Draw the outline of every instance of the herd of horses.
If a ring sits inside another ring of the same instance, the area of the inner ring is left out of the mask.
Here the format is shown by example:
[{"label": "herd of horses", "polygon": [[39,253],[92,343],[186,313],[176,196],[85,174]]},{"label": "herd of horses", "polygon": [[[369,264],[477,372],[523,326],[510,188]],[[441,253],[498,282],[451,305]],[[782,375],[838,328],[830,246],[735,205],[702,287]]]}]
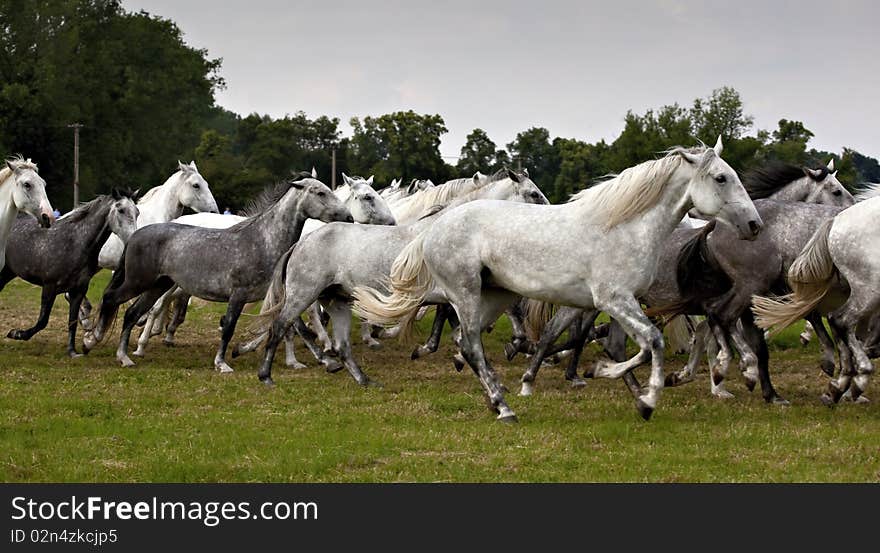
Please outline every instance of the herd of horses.
[{"label": "herd of horses", "polygon": [[[213,368],[231,373],[227,358],[264,348],[258,379],[271,386],[275,350],[284,341],[288,367],[304,368],[293,352],[297,338],[329,373],[346,369],[363,387],[373,384],[352,353],[352,316],[361,318],[361,339],[371,347],[381,346],[377,339],[408,335],[428,306],[437,306],[429,339],[412,352],[412,359],[436,351],[447,322],[454,331],[456,369],[470,365],[499,421],[517,420],[504,398],[506,391],[486,357],[481,336],[506,312],[513,334],[504,350],[509,360],[521,352],[530,356],[520,395],[533,395],[539,369],[552,354],[569,354],[565,376],[573,386],[585,386],[585,378],[621,378],[645,420],[651,417],[663,388],[692,381],[703,354],[709,354],[711,394],[731,398],[723,384],[736,352],[749,390],[759,384],[768,403],[787,403],[771,385],[766,334],[805,319],[822,346],[821,369],[831,377],[821,400],[834,405],[845,395],[861,402],[880,348],[880,186],[866,184],[855,198],[837,179],[833,163],[817,168],[771,163],[739,176],[722,158],[722,139],[713,147],[675,148],[582,190],[564,204],[551,205],[525,170],[480,174],[435,185],[430,181],[394,182],[377,193],[370,179],[343,175],[343,185],[332,191],[312,173],[300,173],[267,189],[240,215],[222,215],[195,163],[181,164],[167,182],[144,193],[115,189],[55,220],[35,163],[10,157],[0,175],[0,290],[16,276],[42,287],[41,310],[33,328],[9,331],[10,339],[27,340],[46,326],[57,295],[64,294],[69,303],[67,353],[76,358],[78,327],[83,327],[83,355],[111,336],[120,306],[127,303],[115,358],[124,366],[135,365],[129,354],[131,332],[142,325],[134,356],[144,356],[151,337],[164,333],[168,344],[185,318],[190,296],[226,304]],[[687,365],[679,372],[664,374],[664,327],[691,351]],[[229,347],[246,303],[263,301],[247,342]],[[95,310],[85,298],[90,280],[103,267],[114,272]],[[580,376],[577,367],[586,343],[598,340],[607,355]],[[640,385],[632,369],[650,364],[649,382]],[[626,358],[627,337],[639,347],[634,357]],[[603,311],[611,322],[595,323]]]}]

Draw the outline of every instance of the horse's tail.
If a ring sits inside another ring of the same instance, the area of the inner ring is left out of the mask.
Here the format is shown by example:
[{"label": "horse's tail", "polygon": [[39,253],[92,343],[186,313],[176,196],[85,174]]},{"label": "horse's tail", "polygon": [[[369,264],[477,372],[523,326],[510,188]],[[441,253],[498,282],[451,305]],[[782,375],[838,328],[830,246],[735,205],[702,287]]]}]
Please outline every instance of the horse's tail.
[{"label": "horse's tail", "polygon": [[[119,264],[113,273],[110,281],[102,294],[102,298],[97,307],[93,309],[89,317],[90,324],[90,328],[97,329],[101,321],[104,302],[104,298],[109,290],[117,289],[125,282],[125,258],[127,250],[127,244],[123,249]],[[108,336],[113,333],[116,323],[118,311],[122,304],[118,304],[113,307],[112,312],[108,312],[105,316],[109,319],[109,326],[102,330],[101,339],[97,341],[95,346],[105,341]]]},{"label": "horse's tail", "polygon": [[759,327],[776,332],[785,328],[804,317],[811,311],[815,309],[832,287],[837,270],[831,257],[828,244],[828,237],[834,218],[824,222],[815,232],[789,269],[787,279],[792,292],[777,298],[753,296],[752,300],[756,323]]},{"label": "horse's tail", "polygon": [[689,351],[690,347],[690,331],[686,319],[687,315],[677,315],[668,321],[664,329],[669,339],[668,342],[673,352]]},{"label": "horse's tail", "polygon": [[547,322],[551,320],[555,313],[556,307],[554,304],[532,299],[527,299],[524,306],[525,314],[523,321],[528,339],[535,342],[539,341]]},{"label": "horse's tail", "polygon": [[297,244],[295,244],[286,251],[276,263],[270,282],[259,313],[248,327],[248,332],[254,335],[262,335],[268,332],[274,320],[286,303],[286,279],[288,262]]},{"label": "horse's tail", "polygon": [[714,296],[732,285],[728,276],[721,268],[708,246],[708,236],[715,229],[716,221],[712,220],[700,229],[695,235],[683,245],[676,261],[676,279],[678,288],[682,296],[689,299]]},{"label": "horse's tail", "polygon": [[406,246],[393,262],[389,279],[390,294],[386,295],[375,289],[368,287],[358,287],[353,290],[354,303],[353,311],[356,315],[372,324],[386,326],[401,323],[399,336],[404,340],[411,338],[416,314],[429,292],[433,289],[434,281],[424,258],[424,232]]}]

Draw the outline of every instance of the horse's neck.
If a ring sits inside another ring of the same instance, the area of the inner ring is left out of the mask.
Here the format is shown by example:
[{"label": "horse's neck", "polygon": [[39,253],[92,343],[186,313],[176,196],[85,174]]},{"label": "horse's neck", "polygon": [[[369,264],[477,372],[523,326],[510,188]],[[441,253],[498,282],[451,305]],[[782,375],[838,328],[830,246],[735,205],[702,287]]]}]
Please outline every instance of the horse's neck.
[{"label": "horse's neck", "polygon": [[110,228],[108,217],[110,212],[110,203],[105,203],[100,206],[95,207],[93,212],[76,224],[76,232],[81,240],[88,245],[89,254],[97,257],[98,254],[112,232]]},{"label": "horse's neck", "polygon": [[157,188],[155,193],[147,201],[137,204],[140,212],[137,223],[138,228],[142,227],[149,224],[160,223],[171,221],[182,215],[183,211],[183,207],[179,202],[177,190],[178,180],[175,178],[171,178],[162,185]]},{"label": "horse's neck", "polygon": [[270,209],[258,216],[259,220],[255,223],[262,229],[264,244],[270,250],[284,252],[301,237],[307,217],[302,213],[299,204],[300,198],[298,193],[290,191]]},{"label": "horse's neck", "polygon": [[2,262],[5,257],[5,247],[10,234],[12,226],[18,214],[18,210],[13,199],[13,191],[14,189],[11,178],[0,184],[0,266],[4,265]]},{"label": "horse's neck", "polygon": [[768,197],[777,201],[804,201],[808,195],[807,176],[790,183]]}]

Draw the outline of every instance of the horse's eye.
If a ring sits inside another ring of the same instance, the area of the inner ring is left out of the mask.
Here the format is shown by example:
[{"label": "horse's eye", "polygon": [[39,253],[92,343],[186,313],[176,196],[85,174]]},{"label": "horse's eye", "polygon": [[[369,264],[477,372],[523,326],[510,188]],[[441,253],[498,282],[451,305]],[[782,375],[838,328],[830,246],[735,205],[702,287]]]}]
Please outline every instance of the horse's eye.
[{"label": "horse's eye", "polygon": [[842,191],[840,190],[835,190],[833,193],[834,196],[840,196],[842,195]]},{"label": "horse's eye", "polygon": [[326,195],[327,194],[323,191],[318,191],[317,194],[318,197],[325,197]]},{"label": "horse's eye", "polygon": [[30,182],[25,182],[23,185],[23,186],[25,190],[29,190],[33,187],[32,186]]},{"label": "horse's eye", "polygon": [[200,184],[199,183],[195,183],[191,186],[195,189],[199,189],[200,188]]},{"label": "horse's eye", "polygon": [[725,175],[721,174],[723,175],[719,175],[714,178],[715,181],[720,184],[724,184],[726,181],[727,180]]}]

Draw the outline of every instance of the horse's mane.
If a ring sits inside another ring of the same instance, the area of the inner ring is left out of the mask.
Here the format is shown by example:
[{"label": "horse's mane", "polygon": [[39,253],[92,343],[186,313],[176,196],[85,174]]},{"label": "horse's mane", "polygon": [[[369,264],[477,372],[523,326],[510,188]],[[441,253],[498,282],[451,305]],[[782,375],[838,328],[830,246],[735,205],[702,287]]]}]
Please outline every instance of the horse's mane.
[{"label": "horse's mane", "polygon": [[156,186],[150,189],[139,199],[138,204],[144,204],[152,200],[177,174],[182,171],[175,171],[162,185]]},{"label": "horse's mane", "polygon": [[818,177],[806,173],[802,167],[784,162],[772,162],[764,166],[752,169],[745,173],[742,180],[744,188],[752,199],[767,198],[791,183],[808,175],[813,181],[820,182],[828,176],[829,172],[826,166],[815,169],[820,172]]},{"label": "horse's mane", "polygon": [[69,221],[72,223],[78,223],[84,219],[97,207],[109,198],[111,197],[107,195],[100,195],[88,202],[80,204],[78,207],[59,218],[59,220]]},{"label": "horse's mane", "polygon": [[880,183],[864,183],[855,197],[857,202],[863,201],[871,198],[880,196]]},{"label": "horse's mane", "polygon": [[[439,202],[427,208],[416,220],[422,220],[427,218],[449,208],[473,201],[476,197],[484,192],[486,188],[503,180],[508,177],[506,169],[502,169],[480,181],[476,185],[476,187],[471,189],[451,198],[444,202]],[[467,181],[473,183],[473,178],[463,178],[445,183],[438,188],[442,188],[452,183],[464,185]],[[460,186],[459,192],[466,187]]]},{"label": "horse's mane", "polygon": [[460,195],[469,193],[481,187],[496,181],[506,175],[506,171],[502,170],[484,181],[475,182],[472,178],[464,178],[451,180],[441,185],[423,190],[408,197],[402,206],[410,213],[415,212],[423,212],[431,209],[437,205],[446,204]]},{"label": "horse's mane", "polygon": [[310,173],[302,172],[287,180],[278,182],[272,185],[266,187],[252,200],[247,205],[239,214],[247,219],[229,228],[236,229],[242,229],[254,223],[259,218],[257,217],[270,209],[287,194],[292,187],[293,183],[306,178],[312,178]]},{"label": "horse's mane", "polygon": [[702,147],[686,149],[681,147],[676,147],[667,151],[664,157],[654,160],[650,160],[626,169],[619,174],[572,195],[568,202],[588,201],[598,214],[605,219],[606,228],[610,228],[627,221],[646,211],[657,203],[673,173],[685,162],[680,154],[685,153],[700,155],[706,153],[710,148]]},{"label": "horse's mane", "polygon": [[[21,169],[30,169],[38,173],[37,165],[30,158],[26,159],[20,154],[16,155],[10,156],[5,160]],[[13,172],[4,164],[0,172],[0,184],[6,181]]]}]

